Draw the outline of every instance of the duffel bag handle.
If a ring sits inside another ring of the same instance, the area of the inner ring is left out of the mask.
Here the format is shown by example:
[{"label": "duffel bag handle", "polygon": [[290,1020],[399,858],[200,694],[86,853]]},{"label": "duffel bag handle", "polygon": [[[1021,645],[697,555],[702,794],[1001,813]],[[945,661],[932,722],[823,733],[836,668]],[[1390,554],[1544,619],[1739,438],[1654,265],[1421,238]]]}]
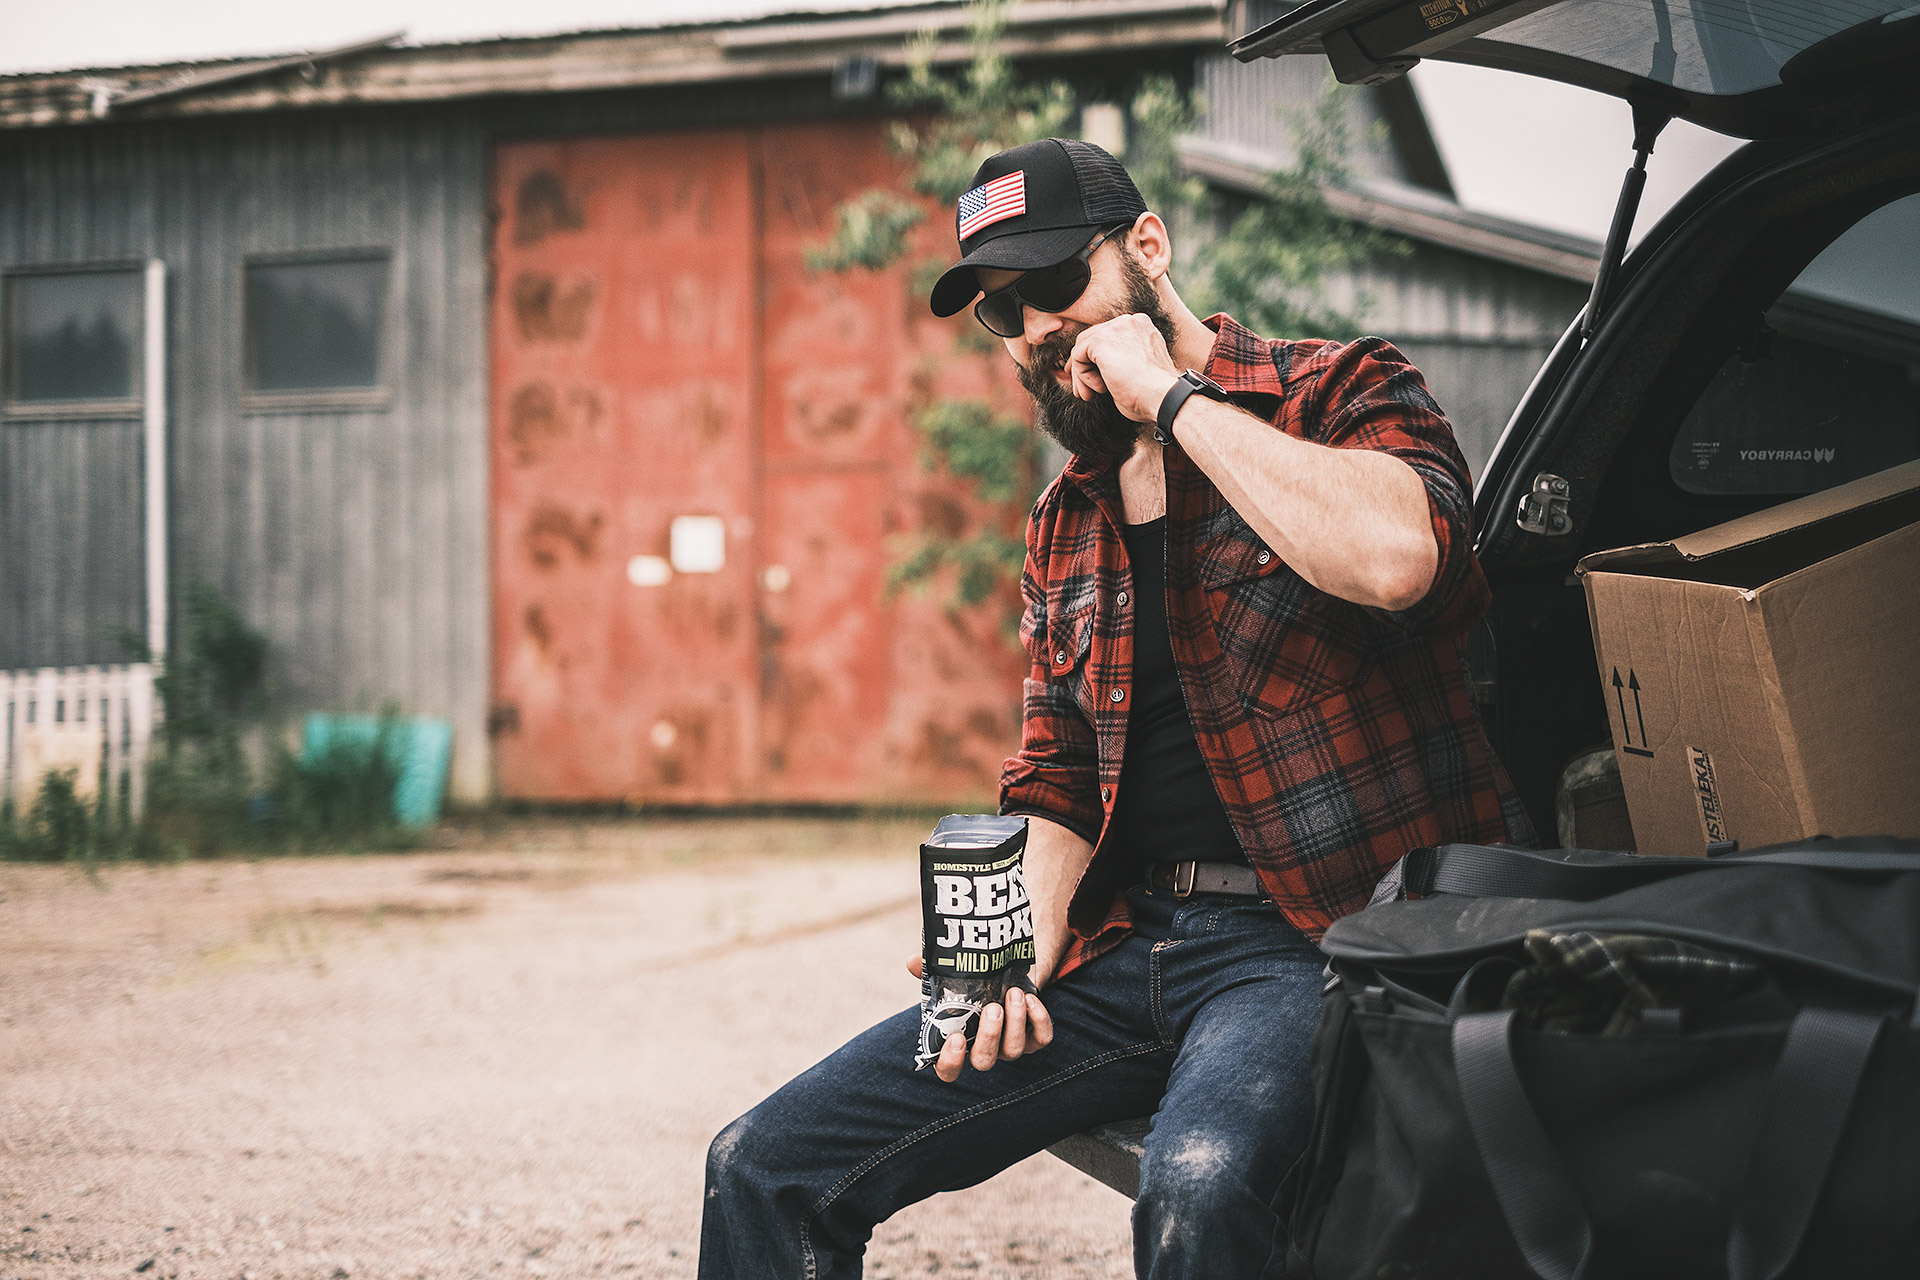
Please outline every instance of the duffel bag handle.
[{"label": "duffel bag handle", "polygon": [[[1810,1221],[1884,1017],[1809,1007],[1794,1018],[1770,1083],[1727,1247],[1729,1280],[1778,1280],[1794,1258]],[[1512,1055],[1510,1037],[1515,1010],[1459,1016],[1451,1033],[1454,1063],[1469,1126],[1504,1216],[1526,1262],[1540,1280],[1581,1280],[1592,1252],[1592,1230],[1573,1185],[1526,1098]]]},{"label": "duffel bag handle", "polygon": [[1576,1192],[1527,1099],[1512,1058],[1509,1039],[1515,1009],[1463,1015],[1454,1022],[1452,1037],[1453,1061],[1469,1126],[1508,1226],[1526,1262],[1540,1280],[1576,1280],[1583,1275],[1592,1250],[1592,1230]]},{"label": "duffel bag handle", "polygon": [[1884,1018],[1880,1015],[1808,1007],[1795,1016],[1771,1079],[1728,1245],[1729,1280],[1777,1280],[1794,1258],[1812,1217]]}]

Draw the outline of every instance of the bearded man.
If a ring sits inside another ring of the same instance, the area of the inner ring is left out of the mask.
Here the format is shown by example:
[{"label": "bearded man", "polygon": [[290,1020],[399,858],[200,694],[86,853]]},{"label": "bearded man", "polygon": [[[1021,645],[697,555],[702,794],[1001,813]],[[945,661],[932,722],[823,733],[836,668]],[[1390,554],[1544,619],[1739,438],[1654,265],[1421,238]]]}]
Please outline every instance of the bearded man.
[{"label": "bearded man", "polygon": [[1259,1275],[1286,1251],[1279,1190],[1307,1141],[1313,1103],[1308,1063],[1324,968],[1316,942],[1332,920],[1363,907],[1387,868],[1421,844],[1528,840],[1528,823],[1466,697],[1460,647],[1489,596],[1470,544],[1470,478],[1448,425],[1416,370],[1386,341],[1263,340],[1223,315],[1199,320],[1174,291],[1170,234],[1111,155],[1083,141],[1049,139],[1001,152],[982,165],[957,212],[961,258],[934,286],[932,310],[945,317],[967,306],[1000,338],[1070,462],[1039,499],[1028,522],[1022,638],[1031,657],[1021,746],[1002,772],[1001,812],[1028,817],[1025,871],[1036,935],[1035,995],[1016,991],[983,1012],[973,1045],[950,1036],[932,1074],[911,1069],[920,1012],[912,1008],[860,1035],[721,1133],[709,1152],[701,1277],[855,1277],[874,1226],[911,1201],[973,1184],[1071,1134],[1100,1123],[1151,1114],[1133,1223],[1137,1275],[1218,1279]]}]

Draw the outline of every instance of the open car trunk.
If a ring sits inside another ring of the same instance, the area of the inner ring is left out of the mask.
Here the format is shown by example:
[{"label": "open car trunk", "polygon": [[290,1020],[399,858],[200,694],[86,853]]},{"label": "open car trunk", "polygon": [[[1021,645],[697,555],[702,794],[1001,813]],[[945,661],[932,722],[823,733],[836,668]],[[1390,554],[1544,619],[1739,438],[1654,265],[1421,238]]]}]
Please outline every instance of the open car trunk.
[{"label": "open car trunk", "polygon": [[[1920,433],[1920,256],[1920,4],[1903,0],[1311,0],[1231,44],[1240,59],[1317,53],[1348,83],[1379,83],[1428,58],[1506,69],[1615,95],[1634,108],[1633,159],[1591,299],[1518,406],[1476,492],[1476,546],[1495,593],[1491,612],[1468,647],[1472,687],[1494,742],[1544,840],[1554,840],[1568,776],[1582,758],[1611,754],[1608,717],[1575,562],[1605,548],[1670,539],[1916,457]],[[1626,254],[1641,185],[1658,130],[1674,117],[1752,141],[1701,182]],[[1844,281],[1814,260],[1843,237],[1856,240],[1877,221],[1883,234],[1857,244]]]},{"label": "open car trunk", "polygon": [[1920,48],[1920,7],[1909,0],[1806,0],[1608,0],[1607,4],[1568,0],[1312,0],[1229,45],[1240,60],[1322,51],[1345,83],[1376,83],[1396,77],[1426,58],[1499,68],[1601,91],[1719,132],[1746,138],[1779,137],[1920,95],[1920,80],[1911,70]]}]

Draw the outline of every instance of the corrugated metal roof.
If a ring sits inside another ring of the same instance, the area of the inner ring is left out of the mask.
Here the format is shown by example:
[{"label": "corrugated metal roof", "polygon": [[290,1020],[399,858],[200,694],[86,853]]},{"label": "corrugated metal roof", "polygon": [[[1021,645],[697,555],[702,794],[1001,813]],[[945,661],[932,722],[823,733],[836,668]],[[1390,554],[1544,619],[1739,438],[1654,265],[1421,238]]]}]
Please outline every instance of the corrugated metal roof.
[{"label": "corrugated metal roof", "polygon": [[[966,7],[946,4],[613,30],[371,49],[335,62],[305,58],[228,59],[158,66],[81,69],[0,77],[0,129],[76,124],[116,115],[114,99],[165,88],[149,105],[126,108],[128,118],[235,113],[362,104],[438,101],[487,95],[562,92],[826,73],[847,57],[869,57],[885,67],[906,65],[906,38],[929,27],[940,33],[934,60],[953,63],[970,56],[965,37]],[[1001,50],[1010,57],[1054,56],[1187,45],[1220,45],[1227,37],[1227,0],[1037,0],[1010,8]]]},{"label": "corrugated metal roof", "polygon": [[[1356,181],[1350,186],[1324,188],[1325,199],[1334,212],[1406,237],[1589,284],[1598,269],[1601,247],[1597,241],[1467,208],[1436,193],[1400,182],[1376,178]],[[1280,161],[1267,153],[1213,139],[1187,137],[1178,143],[1182,162],[1189,171],[1229,188],[1253,194],[1262,192]]]},{"label": "corrugated metal roof", "polygon": [[[695,20],[638,21],[618,26],[557,26],[551,29],[447,39],[400,40],[406,48],[477,47],[528,42],[654,32],[671,29],[722,28],[863,18],[880,14],[899,15],[952,7],[954,0],[906,0],[902,3],[823,8],[800,5],[754,14]],[[190,59],[82,66],[44,66],[25,70],[0,72],[0,86],[11,80],[49,76],[131,74],[151,71],[172,72],[224,68],[311,54],[316,50],[276,50],[253,53],[239,53]]]}]

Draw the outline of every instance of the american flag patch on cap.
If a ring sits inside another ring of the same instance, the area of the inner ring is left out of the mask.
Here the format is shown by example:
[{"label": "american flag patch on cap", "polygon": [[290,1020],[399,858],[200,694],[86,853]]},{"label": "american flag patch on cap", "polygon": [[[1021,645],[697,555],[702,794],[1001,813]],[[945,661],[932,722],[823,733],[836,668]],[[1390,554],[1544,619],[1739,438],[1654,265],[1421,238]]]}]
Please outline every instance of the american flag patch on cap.
[{"label": "american flag patch on cap", "polygon": [[1017,170],[964,193],[958,201],[958,238],[964,240],[985,227],[1026,212],[1024,196],[1024,171]]}]

